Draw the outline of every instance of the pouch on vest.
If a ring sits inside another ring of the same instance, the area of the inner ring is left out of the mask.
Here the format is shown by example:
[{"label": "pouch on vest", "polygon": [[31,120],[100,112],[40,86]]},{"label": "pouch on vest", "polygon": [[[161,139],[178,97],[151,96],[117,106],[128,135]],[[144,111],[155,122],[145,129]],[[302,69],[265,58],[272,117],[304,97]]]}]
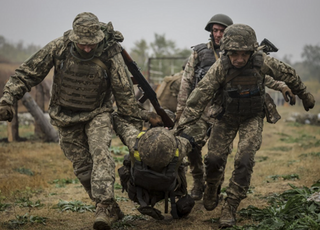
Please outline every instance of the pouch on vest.
[{"label": "pouch on vest", "polygon": [[275,124],[281,117],[278,112],[276,108],[276,106],[273,100],[269,94],[267,93],[266,92],[265,96],[264,111],[265,109],[266,118],[268,123]]}]

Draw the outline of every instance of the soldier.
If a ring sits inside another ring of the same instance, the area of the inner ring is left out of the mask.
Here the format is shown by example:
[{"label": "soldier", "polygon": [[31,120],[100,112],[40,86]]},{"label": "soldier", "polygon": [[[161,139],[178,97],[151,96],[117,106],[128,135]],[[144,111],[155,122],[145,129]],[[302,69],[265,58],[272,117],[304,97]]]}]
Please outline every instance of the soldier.
[{"label": "soldier", "polygon": [[61,37],[54,40],[41,49],[20,66],[9,80],[5,86],[3,95],[0,101],[0,120],[11,120],[14,112],[13,106],[24,94],[43,80],[54,66],[54,76],[49,111],[52,124],[58,127],[60,145],[65,155],[72,163],[75,174],[82,184],[90,197],[96,204],[96,218],[93,225],[94,229],[110,229],[112,223],[124,216],[114,198],[115,164],[109,149],[112,136],[112,93],[117,104],[119,116],[141,129],[141,119],[136,101],[134,96],[132,83],[128,76],[125,64],[120,52],[122,48],[119,43],[123,41],[122,33],[114,31],[111,21],[107,24],[100,22],[94,14],[87,12],[77,14],[73,22],[73,30],[69,30]]},{"label": "soldier", "polygon": [[[210,41],[206,44],[200,44],[194,47],[194,51],[189,58],[188,62],[185,67],[181,82],[180,90],[178,96],[178,102],[176,112],[176,121],[178,122],[182,112],[186,106],[186,102],[192,91],[208,70],[219,58],[220,54],[220,45],[219,43],[223,35],[225,28],[233,24],[232,19],[226,15],[222,14],[216,14],[210,19],[205,28],[206,31],[210,32]],[[218,92],[212,101],[208,105],[198,122],[188,126],[184,131],[186,134],[191,135],[195,138],[196,145],[192,152],[188,156],[190,166],[190,170],[193,177],[193,186],[191,190],[191,195],[193,199],[198,200],[202,199],[204,188],[204,174],[201,150],[208,138],[207,134],[210,127],[215,123],[215,119],[218,118],[222,111],[221,105],[222,101],[221,92]],[[276,81],[270,77],[266,77],[266,86],[272,89],[282,92],[287,102],[286,92],[295,100],[294,96],[285,83]],[[231,143],[229,150],[231,153],[232,149],[232,145]]]},{"label": "soldier", "polygon": [[223,177],[228,154],[229,147],[239,131],[239,138],[238,149],[235,158],[234,170],[227,190],[227,194],[219,222],[221,227],[228,227],[236,224],[236,211],[241,200],[245,198],[249,186],[254,163],[254,155],[260,147],[262,139],[263,119],[265,115],[264,107],[265,95],[264,76],[269,75],[274,79],[283,81],[289,86],[293,93],[300,98],[306,111],[314,107],[315,102],[312,94],[306,92],[306,86],[301,82],[300,78],[292,67],[278,60],[267,55],[261,51],[257,51],[258,45],[255,33],[251,27],[241,24],[233,24],[226,29],[220,43],[220,47],[223,55],[215,63],[193,91],[188,99],[186,108],[184,110],[177,128],[179,133],[183,133],[186,128],[199,120],[206,106],[218,91],[223,91],[223,104],[224,114],[215,124],[212,129],[208,144],[208,154],[205,159],[206,183],[203,202],[207,210],[212,210],[218,205],[218,190]]},{"label": "soldier", "polygon": [[[206,44],[200,44],[193,47],[193,52],[190,56],[187,63],[182,77],[180,89],[178,96],[178,101],[176,115],[176,122],[178,122],[186,104],[187,99],[197,83],[199,82],[210,67],[219,57],[220,47],[219,43],[224,31],[226,27],[232,25],[233,23],[232,19],[228,16],[223,14],[216,14],[210,19],[205,28],[206,31],[210,32],[210,41]],[[190,165],[190,171],[193,177],[193,186],[191,190],[191,197],[196,200],[201,200],[203,195],[204,188],[203,169],[201,150],[205,144],[207,131],[211,125],[210,117],[209,104],[206,111],[199,121],[195,124],[188,126],[186,130],[184,130],[185,133],[194,137],[196,144],[195,148],[189,153],[188,158]]]},{"label": "soldier", "polygon": [[[194,201],[187,193],[187,183],[185,175],[184,164],[183,160],[187,153],[192,147],[190,142],[184,137],[175,137],[172,130],[169,130],[163,127],[155,127],[144,132],[138,133],[138,130],[131,132],[131,137],[135,137],[129,145],[134,152],[130,151],[130,155],[126,156],[122,167],[118,170],[123,190],[127,192],[130,199],[140,204],[138,211],[143,214],[148,215],[154,218],[160,220],[164,218],[160,210],[154,208],[155,204],[165,198],[165,213],[168,213],[168,198],[170,198],[171,206],[171,215],[176,219],[187,216],[191,211],[194,205]],[[128,126],[121,126],[115,115],[115,123],[116,129],[119,135],[128,137]],[[176,202],[176,197],[179,200]]]}]

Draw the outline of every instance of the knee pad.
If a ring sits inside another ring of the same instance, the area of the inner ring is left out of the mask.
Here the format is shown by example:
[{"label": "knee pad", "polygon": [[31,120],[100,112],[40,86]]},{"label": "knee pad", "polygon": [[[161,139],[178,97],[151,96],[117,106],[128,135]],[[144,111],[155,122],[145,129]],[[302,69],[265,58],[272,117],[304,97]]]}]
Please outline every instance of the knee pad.
[{"label": "knee pad", "polygon": [[92,169],[92,165],[88,165],[80,168],[75,173],[77,177],[86,190],[91,190],[91,177]]}]

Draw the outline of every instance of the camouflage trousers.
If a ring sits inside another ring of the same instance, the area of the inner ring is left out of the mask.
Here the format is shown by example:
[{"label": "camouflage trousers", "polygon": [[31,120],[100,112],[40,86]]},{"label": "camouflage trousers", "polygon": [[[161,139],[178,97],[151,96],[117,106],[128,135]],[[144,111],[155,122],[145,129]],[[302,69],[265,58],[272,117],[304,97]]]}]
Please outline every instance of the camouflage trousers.
[{"label": "camouflage trousers", "polygon": [[68,127],[59,127],[59,133],[60,145],[66,157],[72,162],[75,175],[77,176],[87,191],[92,200],[98,203],[102,203],[110,201],[110,199],[114,199],[115,166],[114,160],[109,150],[112,138],[112,125],[111,114],[105,112],[94,117],[91,121]]},{"label": "camouflage trousers", "polygon": [[246,198],[246,194],[249,187],[254,165],[254,157],[256,152],[260,147],[262,142],[263,120],[263,116],[246,117],[242,117],[234,115],[225,114],[222,119],[216,122],[211,131],[211,134],[208,143],[208,154],[205,158],[206,182],[215,184],[219,186],[224,177],[224,174],[227,158],[230,152],[230,145],[239,132],[239,140],[237,152],[235,156],[234,168],[227,192],[228,197],[233,199],[240,200]]},{"label": "camouflage trousers", "polygon": [[186,127],[186,128],[182,131],[188,135],[193,137],[196,143],[196,147],[188,154],[188,159],[190,166],[190,171],[193,177],[202,178],[204,173],[202,156],[201,151],[202,147],[206,144],[207,138],[207,131],[210,126],[210,124],[203,119],[201,117],[197,122]]}]

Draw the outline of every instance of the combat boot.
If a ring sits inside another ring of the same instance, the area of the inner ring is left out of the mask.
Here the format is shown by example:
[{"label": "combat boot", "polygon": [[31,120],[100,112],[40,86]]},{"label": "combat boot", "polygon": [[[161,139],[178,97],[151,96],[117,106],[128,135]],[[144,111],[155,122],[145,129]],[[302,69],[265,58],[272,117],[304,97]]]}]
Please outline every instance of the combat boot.
[{"label": "combat boot", "polygon": [[111,204],[104,204],[98,203],[96,209],[95,217],[95,221],[93,227],[96,230],[107,230],[111,229],[112,223],[116,222],[116,221],[121,219],[125,216],[124,215],[120,209],[120,208],[116,202],[112,202]]},{"label": "combat boot", "polygon": [[219,227],[222,228],[232,227],[232,226],[236,225],[236,211],[238,207],[239,203],[239,201],[228,198],[226,198],[226,200],[222,208],[220,220],[219,218]]},{"label": "combat boot", "polygon": [[202,177],[200,178],[194,178],[193,188],[191,190],[191,194],[190,194],[194,201],[195,200],[201,200],[203,195],[205,185],[204,184],[203,178]]},{"label": "combat boot", "polygon": [[207,211],[211,211],[215,209],[217,206],[219,202],[219,190],[220,190],[219,186],[216,185],[211,183],[207,183],[207,184],[205,188],[203,202],[204,206]]}]

